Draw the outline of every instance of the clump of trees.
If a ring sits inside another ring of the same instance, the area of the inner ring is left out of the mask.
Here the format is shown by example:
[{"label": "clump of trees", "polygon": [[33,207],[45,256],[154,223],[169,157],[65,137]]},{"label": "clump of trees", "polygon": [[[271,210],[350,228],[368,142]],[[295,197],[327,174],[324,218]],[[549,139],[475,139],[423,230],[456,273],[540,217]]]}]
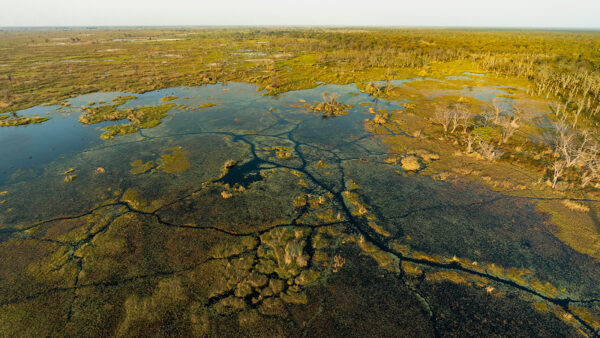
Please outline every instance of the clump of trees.
[{"label": "clump of trees", "polygon": [[322,102],[315,102],[311,105],[307,107],[308,112],[312,112],[316,114],[320,114],[324,119],[348,114],[348,111],[354,106],[344,104],[338,101],[338,94],[334,93],[330,94],[326,92],[322,94],[323,100]]},{"label": "clump of trees", "polygon": [[532,80],[532,86],[530,90],[530,94],[547,97],[546,99],[554,99],[553,109],[559,115],[564,115],[570,119],[570,124],[574,129],[581,120],[581,116],[585,115],[589,119],[596,120],[600,111],[600,75],[597,66],[581,60],[568,62],[563,56],[561,62],[556,62],[557,58],[546,54],[528,54],[523,55],[487,55],[479,58],[479,63],[484,69],[505,75],[509,75],[527,78]]},{"label": "clump of trees", "polygon": [[[519,127],[519,117],[512,115],[506,115],[498,105],[494,106],[495,110],[479,115],[471,113],[469,107],[459,102],[444,106],[438,105],[434,112],[433,121],[441,125],[446,135],[452,135],[457,141],[465,146],[467,154],[476,151],[483,157],[488,160],[494,160],[500,158],[504,153],[500,146],[508,141]],[[495,137],[497,133],[500,137]]]},{"label": "clump of trees", "polygon": [[455,133],[458,128],[462,127],[463,134],[471,124],[472,115],[469,110],[464,104],[460,103],[454,103],[456,104],[445,105],[447,106],[438,105],[434,112],[434,120],[442,125],[445,133],[450,132],[451,134]]},{"label": "clump of trees", "polygon": [[360,90],[363,92],[369,94],[375,98],[379,98],[386,97],[394,88],[393,84],[389,81],[388,81],[383,85],[378,85],[371,81],[371,82],[367,83],[364,89]]},{"label": "clump of trees", "polygon": [[[480,114],[471,114],[467,105],[456,103],[436,107],[432,119],[436,123],[440,124],[446,137],[450,137],[463,146],[467,153],[477,152],[484,158],[491,161],[502,157],[505,152],[523,144],[508,144],[520,127],[523,111],[515,107],[503,108],[501,104],[495,100]],[[552,187],[556,188],[560,181],[576,182],[580,187],[584,188],[594,183],[600,184],[600,143],[596,135],[591,130],[578,128],[568,121],[568,115],[562,115],[552,125],[548,136],[545,141],[551,148],[550,157],[544,160],[546,173]]]},{"label": "clump of trees", "polygon": [[577,129],[569,126],[564,120],[559,120],[553,124],[553,132],[551,136],[551,143],[553,150],[553,160],[551,165],[552,177],[552,187],[556,187],[559,180],[564,177],[570,172],[572,177],[576,177],[583,188],[600,179],[600,163],[598,157],[600,150],[600,146],[597,140],[591,132],[585,129]]}]

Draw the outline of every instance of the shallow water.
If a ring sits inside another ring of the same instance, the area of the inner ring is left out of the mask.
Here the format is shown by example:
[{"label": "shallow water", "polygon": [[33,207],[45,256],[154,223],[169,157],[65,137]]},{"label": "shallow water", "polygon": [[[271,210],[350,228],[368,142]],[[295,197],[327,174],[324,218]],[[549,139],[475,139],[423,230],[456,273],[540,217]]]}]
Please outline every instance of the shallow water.
[{"label": "shallow water", "polygon": [[[527,300],[531,298],[559,307],[567,299],[600,299],[597,283],[600,267],[596,261],[569,248],[545,230],[547,217],[536,212],[528,200],[503,195],[467,181],[449,183],[403,173],[399,164],[385,162],[389,150],[364,126],[364,119],[373,117],[367,109],[402,109],[399,105],[360,93],[355,85],[327,85],[270,97],[249,84],[231,83],[196,87],[179,87],[139,94],[121,108],[162,104],[165,95],[177,96],[176,104],[159,126],[106,141],[99,138],[108,122],[84,127],[76,108],[98,100],[107,102],[124,93],[95,93],[71,99],[72,113],[57,113],[61,107],[35,107],[19,113],[29,115],[50,113],[51,120],[39,125],[0,129],[0,191],[7,191],[0,215],[0,316],[25,310],[29,316],[9,316],[16,333],[78,335],[91,329],[98,334],[136,334],[181,332],[266,335],[276,329],[289,335],[372,332],[430,336],[441,330],[463,332],[460,325],[472,325],[475,331],[499,333],[498,325],[519,319],[524,325],[503,325],[506,335],[570,332],[568,327],[550,313],[538,313]],[[348,115],[329,119],[306,113],[300,102],[320,101],[323,92],[338,93],[340,102],[355,105]],[[478,284],[438,282],[439,271],[465,274],[525,300],[492,296]],[[565,291],[547,294],[508,277],[517,272]],[[487,99],[503,92],[494,88],[477,88],[464,94]],[[423,273],[411,279],[404,270],[406,263],[417,264]],[[452,256],[479,263],[466,268],[452,261]],[[491,323],[470,322],[474,311]],[[478,305],[464,309],[458,298]],[[334,267],[338,256],[344,259],[341,267]],[[65,182],[66,175],[78,175],[72,182]],[[482,265],[506,269],[503,274]],[[204,103],[216,103],[215,107],[199,108]]]},{"label": "shallow water", "polygon": [[464,72],[463,74],[471,76],[476,76],[483,77],[487,75],[488,74],[482,73],[468,72]]},{"label": "shallow water", "polygon": [[[138,98],[118,107],[122,109],[162,104],[161,98],[167,95],[173,95],[181,97],[173,102],[188,105],[210,102],[217,103],[217,107],[188,112],[184,112],[176,108],[171,111],[172,116],[179,116],[165,121],[159,128],[142,131],[145,137],[154,137],[159,130],[162,135],[211,130],[213,126],[223,126],[217,130],[226,130],[230,127],[238,128],[242,126],[248,130],[258,130],[269,126],[275,131],[287,123],[283,120],[278,120],[264,112],[266,106],[283,109],[284,114],[291,110],[287,105],[298,104],[299,97],[311,101],[320,100],[322,92],[338,92],[343,100],[352,104],[362,101],[369,102],[373,100],[367,96],[356,97],[346,94],[359,92],[354,85],[344,86],[322,86],[315,90],[290,93],[275,98],[262,96],[253,85],[237,83],[223,85],[205,86],[197,88],[181,87],[155,91],[142,94],[134,94]],[[102,147],[138,138],[134,136],[124,136],[108,143],[99,138],[103,127],[121,122],[105,122],[88,126],[78,122],[79,115],[77,107],[86,106],[90,102],[104,101],[109,103],[118,96],[133,95],[130,93],[97,93],[83,95],[67,100],[72,107],[39,106],[17,112],[21,116],[52,116],[45,124],[32,125],[16,128],[2,128],[0,134],[0,143],[4,145],[0,150],[0,156],[4,159],[0,164],[0,186],[10,183],[9,179],[25,169],[40,172],[48,162],[98,146]],[[336,120],[336,128],[348,126],[354,129],[362,127],[354,124],[365,116],[367,108],[357,106],[350,115]],[[375,106],[387,109],[399,109],[399,107],[380,100]],[[259,115],[258,119],[241,124],[231,121],[240,115],[248,120]],[[56,113],[62,109],[73,111],[73,113]],[[318,120],[318,118],[310,116],[310,119]]]}]

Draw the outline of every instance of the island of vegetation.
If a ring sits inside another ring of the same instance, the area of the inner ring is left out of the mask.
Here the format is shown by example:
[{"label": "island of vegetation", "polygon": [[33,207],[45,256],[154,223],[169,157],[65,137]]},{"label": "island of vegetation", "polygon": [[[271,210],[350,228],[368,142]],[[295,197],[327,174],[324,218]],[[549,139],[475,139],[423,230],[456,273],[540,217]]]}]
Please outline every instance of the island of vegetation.
[{"label": "island of vegetation", "polygon": [[32,124],[37,124],[42,123],[50,119],[47,117],[37,117],[39,116],[27,117],[19,116],[13,113],[14,114],[0,114],[0,126],[4,127],[15,126],[20,126]]}]

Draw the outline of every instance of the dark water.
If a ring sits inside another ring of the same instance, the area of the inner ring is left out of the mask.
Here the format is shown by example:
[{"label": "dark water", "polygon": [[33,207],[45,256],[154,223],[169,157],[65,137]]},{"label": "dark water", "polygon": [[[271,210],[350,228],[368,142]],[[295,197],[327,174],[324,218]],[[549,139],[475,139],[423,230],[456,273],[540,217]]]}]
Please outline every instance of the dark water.
[{"label": "dark water", "polygon": [[[536,302],[565,311],[578,305],[594,313],[599,291],[600,266],[593,258],[575,252],[546,231],[546,219],[527,200],[506,196],[469,182],[448,183],[417,175],[402,175],[400,165],[386,163],[386,148],[363,126],[369,109],[401,109],[398,105],[361,94],[354,85],[330,85],[268,97],[249,84],[232,83],[192,88],[180,87],[140,94],[122,108],[161,104],[164,95],[178,96],[174,102],[191,108],[174,107],[158,127],[106,141],[99,137],[107,123],[85,126],[79,123],[76,107],[101,100],[108,102],[122,93],[101,93],[72,98],[73,113],[57,113],[57,107],[35,107],[21,114],[50,114],[51,120],[39,125],[0,129],[0,191],[7,191],[0,206],[0,314],[0,331],[9,335],[235,335],[390,335],[433,336],[445,334],[571,335],[575,326],[590,331],[576,314],[571,327],[551,311],[541,312],[531,305]],[[320,101],[323,92],[338,93],[342,102],[355,105],[348,115],[327,119],[306,112],[299,100]],[[168,156],[181,156],[185,164],[168,169]],[[149,165],[143,174],[132,171],[137,160]],[[542,290],[536,283],[549,283],[556,291]],[[419,272],[410,274],[405,264],[416,264]],[[70,174],[78,176],[70,183],[63,180]],[[217,103],[215,107],[199,108],[203,103]],[[489,91],[475,92],[471,95],[494,95]],[[476,264],[456,262],[453,257]]]}]

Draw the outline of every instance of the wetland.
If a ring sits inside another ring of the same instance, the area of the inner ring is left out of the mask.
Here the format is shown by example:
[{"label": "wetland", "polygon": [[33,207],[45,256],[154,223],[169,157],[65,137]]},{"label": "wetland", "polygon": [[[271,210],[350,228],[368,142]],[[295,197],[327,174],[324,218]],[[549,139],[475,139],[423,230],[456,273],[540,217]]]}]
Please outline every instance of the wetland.
[{"label": "wetland", "polygon": [[[600,172],[597,168],[597,136],[593,90],[580,112],[577,99],[541,92],[539,79],[494,71],[471,59],[441,60],[407,66],[366,59],[384,66],[349,70],[361,55],[341,61],[306,42],[321,35],[362,42],[363,33],[320,30],[265,31],[205,30],[130,31],[102,30],[85,37],[81,31],[4,32],[0,40],[6,47],[23,43],[55,55],[54,38],[64,33],[80,37],[63,58],[90,62],[39,64],[18,67],[9,56],[0,71],[13,90],[0,106],[0,192],[0,334],[10,336],[408,336],[431,337],[477,335],[524,336],[598,336],[600,328]],[[68,67],[72,77],[36,79],[40,91],[34,99],[29,94],[30,82],[43,67]],[[137,43],[151,45],[155,54],[137,65],[119,50],[138,50]],[[134,75],[98,77],[97,82],[79,82],[91,74],[120,71],[133,66]],[[116,60],[100,67],[91,55],[77,53],[83,46]],[[410,37],[450,39],[444,32],[405,32]],[[198,36],[211,44],[197,56],[188,48]],[[292,38],[308,50],[285,49],[284,40]],[[163,56],[155,65],[155,55],[190,54],[181,58]],[[563,45],[578,37],[557,35]],[[393,33],[374,30],[371,34],[394,38]],[[231,54],[223,55],[223,41]]]}]

